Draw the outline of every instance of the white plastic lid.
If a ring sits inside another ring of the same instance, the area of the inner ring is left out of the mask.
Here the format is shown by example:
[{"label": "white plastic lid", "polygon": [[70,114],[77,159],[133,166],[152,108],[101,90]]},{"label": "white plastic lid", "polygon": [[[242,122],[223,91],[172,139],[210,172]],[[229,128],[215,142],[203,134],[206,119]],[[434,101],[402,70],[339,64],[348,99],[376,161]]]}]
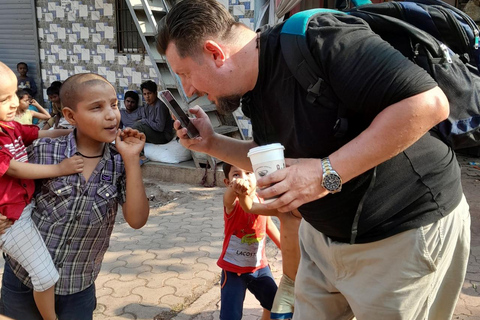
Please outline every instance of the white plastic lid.
[{"label": "white plastic lid", "polygon": [[247,155],[249,157],[255,154],[256,154],[273,150],[278,149],[284,150],[285,149],[283,145],[279,143],[275,143],[271,144],[260,146],[250,149]]}]

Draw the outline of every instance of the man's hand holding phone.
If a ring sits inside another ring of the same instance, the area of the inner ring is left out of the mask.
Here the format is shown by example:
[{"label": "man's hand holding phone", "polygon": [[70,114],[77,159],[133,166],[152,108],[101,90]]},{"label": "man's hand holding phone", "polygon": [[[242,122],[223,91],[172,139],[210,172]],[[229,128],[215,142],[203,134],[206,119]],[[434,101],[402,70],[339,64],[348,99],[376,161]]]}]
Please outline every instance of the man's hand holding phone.
[{"label": "man's hand holding phone", "polygon": [[160,92],[160,98],[165,104],[174,116],[181,124],[181,126],[187,129],[187,134],[190,138],[194,138],[199,136],[199,132],[190,120],[187,114],[183,110],[178,103],[171,92],[168,90],[164,90]]},{"label": "man's hand holding phone", "polygon": [[196,117],[189,121],[196,127],[200,134],[200,135],[193,139],[188,136],[188,132],[186,128],[182,127],[180,120],[175,120],[174,127],[176,131],[182,145],[187,148],[195,151],[207,153],[211,144],[214,143],[213,141],[216,134],[213,129],[211,122],[208,116],[201,107],[196,106],[188,110],[190,113]]}]

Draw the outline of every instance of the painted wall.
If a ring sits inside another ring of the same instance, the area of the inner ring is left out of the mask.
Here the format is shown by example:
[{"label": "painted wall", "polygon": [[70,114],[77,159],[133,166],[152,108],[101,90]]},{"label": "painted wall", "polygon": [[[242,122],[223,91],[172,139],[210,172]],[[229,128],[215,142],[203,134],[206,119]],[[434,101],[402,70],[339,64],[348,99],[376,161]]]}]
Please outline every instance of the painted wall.
[{"label": "painted wall", "polygon": [[[148,55],[138,54],[119,54],[116,50],[116,35],[115,0],[83,0],[79,1],[61,0],[36,0],[36,7],[38,26],[41,72],[45,99],[47,99],[46,90],[53,81],[63,81],[71,75],[84,72],[93,72],[104,76],[116,89],[119,100],[123,100],[124,92],[130,90],[139,90],[140,84],[149,79],[158,83],[158,78]],[[218,0],[229,7],[229,10],[236,19],[252,28],[254,24],[254,0]]]},{"label": "painted wall", "polygon": [[240,22],[246,25],[252,29],[254,28],[254,9],[255,5],[254,4],[255,0],[220,0],[218,1],[222,2],[225,6],[227,1],[228,3],[229,12],[235,17],[236,21]]},{"label": "painted wall", "polygon": [[63,0],[59,1],[37,0],[36,4],[40,50],[41,76],[43,83],[45,100],[47,98],[46,90],[53,81],[63,81],[70,76],[78,73],[87,72],[97,73],[105,77],[116,89],[119,100],[123,100],[124,92],[130,90],[139,90],[140,84],[149,79],[158,83],[158,79],[149,57],[141,54],[119,54],[116,50],[116,34],[115,5],[114,0],[89,0],[75,1]]}]

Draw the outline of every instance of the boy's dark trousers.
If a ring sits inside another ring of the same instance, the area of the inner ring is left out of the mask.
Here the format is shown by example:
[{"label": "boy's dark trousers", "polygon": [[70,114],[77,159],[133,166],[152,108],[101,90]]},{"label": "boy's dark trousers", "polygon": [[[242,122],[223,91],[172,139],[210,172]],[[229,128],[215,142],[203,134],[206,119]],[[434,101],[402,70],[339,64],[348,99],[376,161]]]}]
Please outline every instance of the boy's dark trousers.
[{"label": "boy's dark trousers", "polygon": [[[43,320],[36,306],[33,296],[33,290],[23,284],[14,274],[8,262],[5,262],[2,284],[1,293],[4,315],[14,319]],[[55,295],[55,306],[57,315],[59,320],[92,320],[94,311],[96,306],[95,283],[83,291],[69,295]]]}]

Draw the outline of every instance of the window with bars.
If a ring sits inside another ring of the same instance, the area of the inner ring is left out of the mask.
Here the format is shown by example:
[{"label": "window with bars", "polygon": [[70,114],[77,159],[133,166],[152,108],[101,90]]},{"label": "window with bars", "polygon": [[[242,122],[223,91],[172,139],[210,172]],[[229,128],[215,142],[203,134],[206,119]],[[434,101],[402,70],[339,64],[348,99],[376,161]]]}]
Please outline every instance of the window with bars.
[{"label": "window with bars", "polygon": [[120,53],[145,53],[145,48],[129,9],[125,0],[115,0],[116,6],[116,23],[117,45],[117,51]]}]

